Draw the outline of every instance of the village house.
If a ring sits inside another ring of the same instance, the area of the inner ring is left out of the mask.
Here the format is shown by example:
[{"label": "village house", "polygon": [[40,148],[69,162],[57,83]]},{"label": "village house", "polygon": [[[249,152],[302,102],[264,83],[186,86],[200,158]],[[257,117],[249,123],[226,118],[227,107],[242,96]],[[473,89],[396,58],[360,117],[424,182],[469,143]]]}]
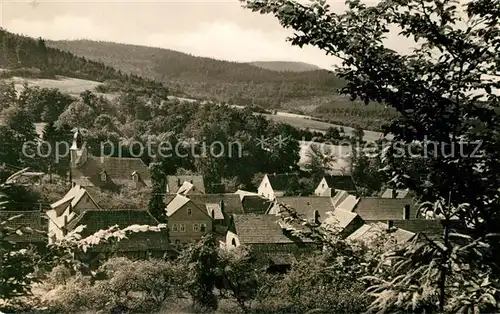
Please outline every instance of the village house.
[{"label": "village house", "polygon": [[402,199],[396,198],[362,197],[357,200],[352,209],[346,208],[341,205],[338,207],[340,208],[351,211],[358,214],[365,222],[372,222],[392,220],[409,220],[420,219],[419,217],[415,217],[415,213],[413,213],[415,205],[413,200],[409,198]]},{"label": "village house", "polygon": [[[241,201],[238,195],[234,194],[200,194],[184,195],[178,194],[174,196],[168,195],[166,202],[167,206],[167,212],[174,212],[179,209],[183,206],[191,207],[195,207],[205,213],[205,215],[190,215],[176,214],[172,217],[169,216],[169,224],[173,228],[174,221],[178,227],[181,224],[187,228],[195,224],[204,223],[208,231],[214,231],[219,235],[225,236],[226,231],[230,221],[232,214],[240,214],[244,213]],[[178,243],[182,244],[188,241],[196,241],[200,239],[203,234],[200,235],[198,232],[192,232],[188,231],[178,235]],[[210,220],[210,225],[205,221]],[[199,221],[200,217],[204,222]]]},{"label": "village house", "polygon": [[[127,237],[118,241],[107,241],[91,247],[82,257],[88,260],[94,260],[100,258],[104,258],[110,254],[117,256],[124,256],[130,258],[138,259],[150,257],[162,257],[169,251],[170,247],[166,227],[157,231],[128,232]],[[81,226],[86,226],[80,234],[84,238],[90,236],[101,230],[105,230],[115,226],[121,229],[134,226],[162,226],[146,209],[116,209],[108,210],[95,209],[83,211],[67,225],[67,231],[70,232]]]},{"label": "village house", "polygon": [[269,199],[269,200],[273,200],[277,197],[284,195],[286,190],[290,187],[290,184],[294,181],[298,181],[298,174],[265,174],[258,188],[258,194]]},{"label": "village house", "polygon": [[213,219],[223,219],[222,213],[213,208],[214,212],[209,213],[206,207],[199,206],[189,198],[183,195],[178,194],[166,205],[166,212],[168,219],[169,234],[171,243],[178,245],[190,243],[200,240],[205,235],[213,230]]},{"label": "village house", "polygon": [[147,187],[151,186],[151,180],[148,167],[140,158],[106,157],[107,156],[96,157],[89,154],[80,131],[77,129],[75,132],[72,145],[70,149],[70,155],[71,165],[70,170],[71,178],[73,183],[84,187],[89,186],[95,186],[103,189],[116,190],[123,186],[138,188]]},{"label": "village house", "polygon": [[78,185],[75,185],[67,192],[65,196],[58,201],[50,205],[50,209],[45,214],[49,217],[48,226],[48,231],[49,245],[64,237],[68,231],[68,225],[82,213],[87,210],[98,210],[100,209],[96,202],[92,198],[86,189]]},{"label": "village house", "polygon": [[166,194],[181,194],[185,195],[192,194],[205,194],[205,187],[204,180],[203,176],[199,175],[182,175],[178,176],[167,176],[166,185]]},{"label": "village house", "polygon": [[301,255],[310,253],[318,249],[317,245],[312,241],[308,239],[301,239],[292,235],[290,231],[281,222],[281,218],[274,215],[244,214],[235,214],[232,217],[226,236],[224,247],[227,249],[235,248],[244,245],[252,249],[256,254],[259,261],[271,270],[276,270],[276,271],[288,269],[293,262]]},{"label": "village house", "polygon": [[277,198],[273,205],[272,205],[266,214],[281,216],[289,214],[282,208],[282,204],[288,206],[297,213],[300,218],[314,224],[321,225],[331,230],[344,236],[347,236],[362,225],[363,225],[363,221],[359,215],[353,212],[337,208],[332,204],[333,199],[328,197],[312,196],[306,197],[285,197]]},{"label": "village house", "polygon": [[314,192],[314,195],[319,196],[333,196],[339,191],[345,191],[350,194],[356,194],[357,190],[354,182],[352,176],[348,175],[328,175],[323,177],[317,186]]},{"label": "village house", "polygon": [[[242,203],[238,195],[231,193],[223,193],[221,194],[195,194],[186,196],[189,198],[196,204],[201,208],[206,208],[208,213],[214,221],[214,225],[219,226],[228,226],[230,219],[233,214],[240,214],[244,213]],[[222,233],[225,234],[225,229]]]}]

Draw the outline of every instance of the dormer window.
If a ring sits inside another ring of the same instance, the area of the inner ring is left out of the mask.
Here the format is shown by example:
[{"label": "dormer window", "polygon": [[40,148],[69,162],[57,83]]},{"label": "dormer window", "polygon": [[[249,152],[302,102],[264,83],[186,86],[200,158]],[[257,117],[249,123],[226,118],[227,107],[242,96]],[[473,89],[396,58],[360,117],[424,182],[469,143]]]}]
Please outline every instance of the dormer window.
[{"label": "dormer window", "polygon": [[139,181],[139,177],[138,173],[134,171],[132,174],[132,181],[137,182]]},{"label": "dormer window", "polygon": [[107,175],[105,171],[104,171],[100,173],[101,177],[101,181],[106,182],[107,180]]}]

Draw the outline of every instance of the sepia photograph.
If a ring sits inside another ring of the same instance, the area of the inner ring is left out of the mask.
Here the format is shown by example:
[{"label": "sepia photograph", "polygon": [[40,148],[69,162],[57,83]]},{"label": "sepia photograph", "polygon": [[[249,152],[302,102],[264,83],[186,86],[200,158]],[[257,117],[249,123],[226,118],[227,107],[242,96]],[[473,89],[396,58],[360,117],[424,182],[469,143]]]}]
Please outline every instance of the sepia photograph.
[{"label": "sepia photograph", "polygon": [[0,314],[384,314],[500,314],[500,0],[0,0]]}]

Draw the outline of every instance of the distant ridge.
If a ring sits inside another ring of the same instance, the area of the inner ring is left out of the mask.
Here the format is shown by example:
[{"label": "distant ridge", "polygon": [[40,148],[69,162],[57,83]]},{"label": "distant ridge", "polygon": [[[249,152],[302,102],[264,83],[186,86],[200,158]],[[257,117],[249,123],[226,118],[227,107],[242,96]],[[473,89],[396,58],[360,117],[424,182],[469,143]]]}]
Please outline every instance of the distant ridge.
[{"label": "distant ridge", "polygon": [[257,67],[269,70],[281,72],[305,72],[310,71],[323,70],[320,67],[312,64],[302,62],[286,61],[256,61],[248,63]]}]

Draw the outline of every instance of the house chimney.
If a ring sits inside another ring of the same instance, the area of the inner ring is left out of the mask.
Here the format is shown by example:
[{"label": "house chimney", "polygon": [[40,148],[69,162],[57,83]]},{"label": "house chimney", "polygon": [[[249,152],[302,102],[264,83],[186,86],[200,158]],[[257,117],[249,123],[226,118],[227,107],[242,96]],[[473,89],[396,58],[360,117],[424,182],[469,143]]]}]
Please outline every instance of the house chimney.
[{"label": "house chimney", "polygon": [[392,189],[392,198],[397,198],[397,190],[396,189]]},{"label": "house chimney", "polygon": [[403,220],[409,220],[410,218],[410,205],[405,205],[403,209]]},{"label": "house chimney", "polygon": [[177,180],[178,187],[182,186],[181,185],[181,181],[179,177]]},{"label": "house chimney", "polygon": [[68,221],[68,217],[69,216],[65,215],[63,217],[63,226],[62,230],[63,236],[66,236],[68,230],[67,229]]},{"label": "house chimney", "polygon": [[221,200],[219,204],[221,209],[222,214],[225,216],[225,205],[223,200]]},{"label": "house chimney", "polygon": [[388,220],[387,223],[387,229],[392,229],[394,227],[393,220]]},{"label": "house chimney", "polygon": [[320,221],[319,220],[320,216],[318,211],[316,209],[314,212],[314,224],[316,225],[320,225]]}]

